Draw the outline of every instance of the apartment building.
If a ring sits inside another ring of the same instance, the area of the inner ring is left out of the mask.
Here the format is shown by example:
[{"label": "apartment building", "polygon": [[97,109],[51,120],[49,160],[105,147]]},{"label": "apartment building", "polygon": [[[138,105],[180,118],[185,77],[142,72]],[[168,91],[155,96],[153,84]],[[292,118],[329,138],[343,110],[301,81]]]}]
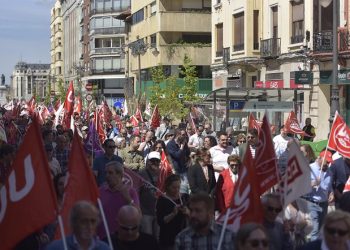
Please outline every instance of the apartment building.
[{"label": "apartment building", "polygon": [[51,54],[51,64],[50,68],[49,81],[51,84],[51,88],[53,91],[57,91],[57,83],[59,80],[63,80],[64,67],[63,58],[64,54],[63,49],[63,21],[61,11],[61,4],[59,0],[57,0],[54,6],[51,10],[51,21],[50,25],[51,35],[50,39],[51,45],[50,56]]},{"label": "apartment building", "polygon": [[125,23],[121,20],[117,19],[116,16],[130,8],[130,0],[120,0],[116,1],[106,0],[90,0],[89,27],[89,47],[87,48],[89,53],[89,76],[82,78],[97,87],[100,92],[99,93],[104,95],[106,99],[111,99],[124,96],[124,88],[127,83],[127,79],[125,75],[125,53],[124,48],[126,36],[126,30]]},{"label": "apartment building", "polygon": [[165,75],[179,75],[179,66],[183,64],[184,58],[186,54],[192,61],[192,65],[196,65],[199,79],[199,94],[204,94],[211,92],[211,73],[210,69],[211,59],[211,0],[145,0],[143,1],[131,0],[131,9],[132,21],[129,37],[129,73],[134,79],[136,93],[141,90],[147,92],[149,86],[153,85],[151,78],[151,68],[163,64]]},{"label": "apartment building", "polygon": [[[212,51],[213,89],[228,88],[233,88],[249,90],[260,90],[265,97],[262,101],[288,101],[294,103],[294,109],[302,123],[306,117],[311,117],[314,125],[317,129],[317,138],[326,139],[329,128],[328,120],[330,112],[330,81],[325,85],[326,75],[332,68],[332,0],[314,0],[310,1],[300,0],[287,1],[283,0],[221,1],[215,0],[212,7],[213,12],[212,19],[213,45]],[[346,8],[348,0],[340,0],[340,27],[344,26],[348,10]],[[302,84],[297,83],[296,79],[301,72],[305,73],[309,76],[313,75],[309,82]],[[286,118],[283,113],[274,111],[272,122],[282,121]],[[346,29],[343,34],[348,34]],[[256,102],[262,99],[256,98]],[[253,98],[250,96],[245,99]]]},{"label": "apartment building", "polygon": [[11,84],[13,98],[21,99],[23,98],[29,100],[33,96],[42,97],[40,98],[45,98],[47,93],[47,85],[50,72],[50,64],[35,64],[22,62],[18,62],[15,67],[11,76],[12,82],[12,86]]}]

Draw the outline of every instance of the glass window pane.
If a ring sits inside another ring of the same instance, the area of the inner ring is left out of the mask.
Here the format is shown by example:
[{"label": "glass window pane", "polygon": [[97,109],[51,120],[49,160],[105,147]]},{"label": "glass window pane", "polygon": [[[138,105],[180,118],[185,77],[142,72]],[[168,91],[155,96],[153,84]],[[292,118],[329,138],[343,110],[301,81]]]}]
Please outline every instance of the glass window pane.
[{"label": "glass window pane", "polygon": [[104,69],[112,69],[112,63],[111,59],[104,59]]},{"label": "glass window pane", "polygon": [[119,0],[113,0],[113,9],[116,10],[120,10],[121,5],[121,1]]},{"label": "glass window pane", "polygon": [[96,9],[99,10],[103,10],[104,0],[96,0]]},{"label": "glass window pane", "polygon": [[103,27],[107,28],[112,26],[111,19],[110,17],[106,17],[108,18],[103,18],[103,24],[104,22]]},{"label": "glass window pane", "polygon": [[122,1],[121,5],[123,10],[127,10],[130,6],[130,0],[122,0]]},{"label": "glass window pane", "polygon": [[104,39],[104,41],[103,47],[107,48],[106,47],[108,48],[111,47],[111,39],[109,38],[108,38]]},{"label": "glass window pane", "polygon": [[101,59],[96,59],[95,64],[96,62],[96,69],[98,70],[102,70],[103,68],[103,60]]},{"label": "glass window pane", "polygon": [[107,10],[112,8],[112,1],[110,0],[105,0],[105,9]]},{"label": "glass window pane", "polygon": [[96,28],[100,28],[103,27],[103,19],[101,18],[96,18]]}]

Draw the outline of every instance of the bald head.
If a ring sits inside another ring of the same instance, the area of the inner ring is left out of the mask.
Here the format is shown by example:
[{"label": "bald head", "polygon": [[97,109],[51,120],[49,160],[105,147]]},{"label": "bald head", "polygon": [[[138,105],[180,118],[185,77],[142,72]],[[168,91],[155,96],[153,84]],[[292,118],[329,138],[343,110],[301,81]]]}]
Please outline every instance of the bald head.
[{"label": "bald head", "polygon": [[141,220],[141,215],[138,209],[134,206],[128,205],[124,205],[126,206],[121,207],[118,213],[118,220],[120,224],[128,224],[130,223],[139,224]]}]

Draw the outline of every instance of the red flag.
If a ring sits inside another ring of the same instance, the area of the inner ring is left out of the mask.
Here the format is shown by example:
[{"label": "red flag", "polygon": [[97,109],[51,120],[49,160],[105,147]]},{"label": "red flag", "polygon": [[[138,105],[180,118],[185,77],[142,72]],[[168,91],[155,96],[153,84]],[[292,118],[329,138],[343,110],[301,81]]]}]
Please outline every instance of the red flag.
[{"label": "red flag", "polygon": [[138,106],[136,110],[134,117],[135,115],[135,117],[139,122],[143,122],[142,114]]},{"label": "red flag", "polygon": [[189,115],[190,115],[190,124],[193,132],[194,130],[194,133],[197,133],[197,127],[196,127],[191,111]]},{"label": "red flag", "polygon": [[75,113],[76,113],[80,114],[82,110],[82,101],[80,96],[76,96],[78,97],[75,97],[74,112]]},{"label": "red flag", "polygon": [[346,124],[341,116],[340,116],[337,111],[332,126],[331,130],[328,144],[328,148],[337,151],[342,155],[345,157],[350,158],[350,130],[348,126]]},{"label": "red flag", "polygon": [[104,130],[102,121],[103,109],[100,109],[95,111],[94,120],[95,118],[95,125],[99,138],[101,145],[105,141],[106,137],[105,131]]},{"label": "red flag", "polygon": [[286,121],[285,122],[284,127],[285,125],[285,130],[290,133],[304,135],[309,136],[308,134],[304,132],[300,126],[300,125],[294,112],[295,111],[291,111]]},{"label": "red flag", "polygon": [[54,110],[57,111],[61,105],[61,101],[62,100],[58,99],[55,104],[54,106]]},{"label": "red flag", "polygon": [[112,113],[106,101],[103,101],[102,110],[102,120],[105,124],[110,125],[110,124],[112,117]]},{"label": "red flag", "polygon": [[125,167],[124,166],[124,170],[123,183],[127,184],[134,188],[135,190],[139,190],[147,181],[145,180],[139,175],[130,169]]},{"label": "red flag", "polygon": [[154,129],[159,127],[160,125],[160,121],[161,119],[159,111],[158,106],[156,105],[153,111],[150,122],[150,127]]},{"label": "red flag", "polygon": [[31,116],[34,114],[36,103],[35,97],[33,95],[32,98],[28,101],[27,105],[27,109],[29,113],[30,117]]},{"label": "red flag", "polygon": [[344,188],[343,193],[345,192],[349,192],[350,190],[350,177],[349,177],[346,183]]},{"label": "red flag", "polygon": [[172,174],[173,174],[172,168],[168,160],[164,151],[162,151],[161,156],[160,172],[159,174],[157,187],[163,192],[165,192],[165,186],[164,188],[165,180],[166,178]]},{"label": "red flag", "polygon": [[13,249],[16,244],[30,234],[41,229],[46,225],[54,221],[57,215],[57,203],[56,196],[52,182],[47,158],[44,149],[39,127],[35,119],[30,126],[16,155],[12,168],[13,168],[5,184],[0,190],[0,198],[1,202],[0,219],[1,249]]},{"label": "red flag", "polygon": [[270,130],[270,125],[265,114],[263,120],[259,136],[259,141],[258,145],[256,149],[255,158],[255,166],[257,178],[259,185],[258,187],[260,191],[259,192],[260,195],[272,187],[278,182],[279,178],[279,173],[278,171],[276,157]]},{"label": "red flag", "polygon": [[227,212],[229,212],[227,224],[229,229],[233,231],[237,231],[241,225],[249,222],[262,223],[263,219],[263,212],[262,205],[260,199],[260,189],[258,186],[258,181],[255,169],[252,163],[254,162],[251,153],[250,148],[248,148],[243,161],[243,165],[240,169],[238,176],[239,176],[237,181],[235,185],[234,194],[232,201],[231,207],[226,211],[220,215],[217,222],[223,223]]},{"label": "red flag", "polygon": [[136,119],[135,115],[132,115],[130,118],[130,120],[131,124],[135,127],[137,127],[139,122],[137,118]]},{"label": "red flag", "polygon": [[85,200],[93,202],[91,203],[96,203],[99,196],[98,188],[93,174],[91,169],[88,164],[85,153],[82,146],[79,136],[75,129],[72,145],[68,166],[68,171],[69,175],[67,185],[65,189],[64,201],[61,213],[63,220],[66,234],[69,234],[69,213],[71,209],[76,202],[80,200]]},{"label": "red flag", "polygon": [[46,106],[44,104],[42,105],[41,105],[37,107],[38,113],[38,117],[40,124],[44,124],[47,118],[50,114],[50,113]]},{"label": "red flag", "polygon": [[62,124],[64,128],[70,128],[71,118],[74,108],[74,90],[73,83],[71,80],[67,93],[66,98],[63,107],[64,111],[65,110]]},{"label": "red flag", "polygon": [[254,115],[251,112],[249,116],[249,120],[248,129],[250,129],[255,128],[258,132],[259,134],[261,129],[262,124],[263,123],[255,119]]}]

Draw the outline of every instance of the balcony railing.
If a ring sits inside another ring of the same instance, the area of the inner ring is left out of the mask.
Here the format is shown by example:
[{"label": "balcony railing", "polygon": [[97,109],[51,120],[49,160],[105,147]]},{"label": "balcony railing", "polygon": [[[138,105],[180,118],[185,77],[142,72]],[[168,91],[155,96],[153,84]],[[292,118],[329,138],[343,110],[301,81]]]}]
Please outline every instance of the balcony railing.
[{"label": "balcony railing", "polygon": [[116,7],[101,9],[92,9],[90,12],[90,16],[97,14],[111,13],[115,13],[122,12],[128,10],[129,6],[124,6],[120,7]]},{"label": "balcony railing", "polygon": [[291,44],[302,43],[304,40],[304,36],[302,35],[298,35],[296,36],[292,36],[291,39]]},{"label": "balcony railing", "polygon": [[340,29],[338,34],[339,36],[339,50],[340,52],[345,51],[350,51],[350,34],[349,30],[342,28],[344,29]]},{"label": "balcony railing", "polygon": [[244,50],[244,44],[237,44],[233,45],[233,51],[240,51]]},{"label": "balcony railing", "polygon": [[327,52],[332,52],[332,48],[333,44],[332,37],[333,32],[331,31],[321,31],[323,32],[315,33],[314,32],[313,39],[313,48],[314,52],[318,53]]},{"label": "balcony railing", "polygon": [[96,74],[111,73],[124,73],[125,71],[125,69],[124,68],[112,69],[100,69],[92,68],[91,71],[92,74]]},{"label": "balcony railing", "polygon": [[96,48],[91,50],[90,54],[104,54],[117,53],[121,53],[121,48]]},{"label": "balcony railing", "polygon": [[280,56],[281,52],[281,39],[279,38],[269,38],[271,39],[267,39],[261,40],[260,45],[261,45],[260,49],[260,53],[262,58],[274,58]]},{"label": "balcony railing", "polygon": [[91,29],[90,35],[91,33],[91,35],[96,34],[121,34],[126,33],[125,27],[112,27],[108,28],[97,28]]}]

